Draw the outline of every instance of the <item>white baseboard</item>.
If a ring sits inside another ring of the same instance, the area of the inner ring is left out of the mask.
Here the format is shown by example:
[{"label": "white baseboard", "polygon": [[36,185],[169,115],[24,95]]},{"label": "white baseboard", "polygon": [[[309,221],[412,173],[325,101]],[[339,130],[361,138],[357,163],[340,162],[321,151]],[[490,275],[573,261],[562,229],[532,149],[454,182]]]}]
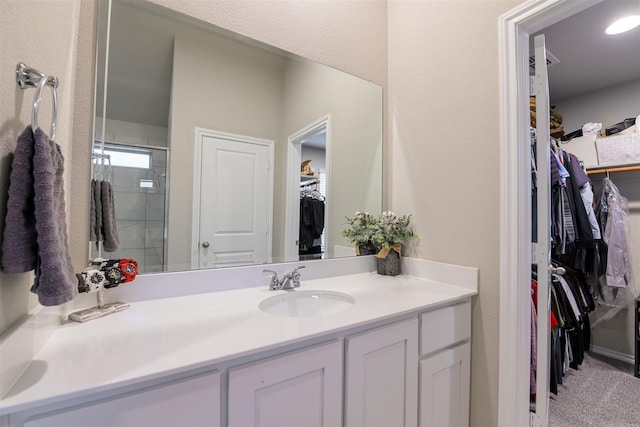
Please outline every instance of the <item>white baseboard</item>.
[{"label": "white baseboard", "polygon": [[593,345],[591,351],[594,353],[608,357],[614,359],[633,364],[635,363],[635,356],[598,346]]}]

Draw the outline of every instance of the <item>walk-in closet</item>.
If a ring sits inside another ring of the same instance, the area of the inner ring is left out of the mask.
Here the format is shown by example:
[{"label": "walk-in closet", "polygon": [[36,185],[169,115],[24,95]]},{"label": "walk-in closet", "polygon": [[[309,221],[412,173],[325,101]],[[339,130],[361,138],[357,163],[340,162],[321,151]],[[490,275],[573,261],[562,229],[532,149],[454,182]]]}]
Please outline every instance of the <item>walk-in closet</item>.
[{"label": "walk-in closet", "polygon": [[[537,193],[541,191],[548,197],[548,248],[551,262],[547,299],[548,315],[544,322],[549,334],[545,346],[547,361],[541,360],[537,352],[540,314],[537,308],[545,296],[538,293],[538,273],[536,265],[532,265],[531,291],[532,295],[531,410],[535,413],[537,405],[543,405],[537,375],[542,374],[549,385],[548,426],[623,426],[640,425],[636,399],[640,394],[640,365],[637,298],[640,294],[640,113],[640,26],[624,33],[606,34],[607,25],[624,16],[633,15],[640,21],[640,0],[604,0],[531,35],[530,44],[532,74],[535,66],[534,52],[541,42],[545,52],[549,87],[548,117],[541,118],[535,94],[531,99],[532,183],[532,240],[535,245],[544,243],[538,228],[541,222],[538,210],[547,208],[538,203]],[[548,121],[550,132],[549,152],[540,157],[537,153],[544,142],[536,132],[537,120]],[[539,160],[548,157],[548,179],[546,168],[539,169]],[[544,425],[544,420],[533,418],[533,425]]]}]

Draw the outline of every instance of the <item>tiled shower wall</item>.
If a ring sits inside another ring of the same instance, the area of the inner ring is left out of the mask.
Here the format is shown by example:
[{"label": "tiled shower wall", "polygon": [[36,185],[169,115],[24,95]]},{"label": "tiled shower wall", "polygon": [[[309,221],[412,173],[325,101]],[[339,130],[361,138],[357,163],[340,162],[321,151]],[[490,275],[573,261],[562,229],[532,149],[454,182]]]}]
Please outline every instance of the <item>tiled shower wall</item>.
[{"label": "tiled shower wall", "polygon": [[[121,258],[133,258],[138,262],[139,272],[143,273],[163,271],[164,259],[166,179],[168,152],[162,149],[155,149],[150,146],[166,147],[166,128],[108,119],[105,128],[105,139],[120,144],[130,144],[138,146],[146,146],[152,153],[151,165],[149,169],[113,166],[111,181],[114,193],[117,226],[120,245],[120,249],[115,252],[103,252],[101,257],[114,259]],[[149,188],[140,186],[142,180],[151,181],[153,185]],[[98,253],[92,244],[92,258]],[[125,147],[118,145],[119,150]]]},{"label": "tiled shower wall", "polygon": [[[166,151],[154,150],[152,158],[152,166],[149,170],[126,167],[113,167],[112,185],[113,185],[118,233],[120,242],[120,251],[107,254],[109,258],[134,258],[138,263],[140,272],[158,272],[163,270],[164,258],[165,193],[166,181]],[[153,183],[153,188],[140,187],[141,180],[147,180]]]}]

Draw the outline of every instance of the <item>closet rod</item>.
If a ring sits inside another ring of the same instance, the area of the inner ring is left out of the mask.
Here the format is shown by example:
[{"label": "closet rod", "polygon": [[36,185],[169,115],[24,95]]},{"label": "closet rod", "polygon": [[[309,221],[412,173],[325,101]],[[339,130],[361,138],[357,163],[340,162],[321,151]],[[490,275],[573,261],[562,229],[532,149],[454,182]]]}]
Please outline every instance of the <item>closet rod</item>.
[{"label": "closet rod", "polygon": [[637,165],[633,166],[625,166],[606,168],[595,169],[587,170],[587,174],[591,175],[592,174],[599,174],[603,173],[634,171],[639,171],[640,169],[640,165]]},{"label": "closet rod", "polygon": [[300,187],[311,186],[311,185],[315,185],[320,183],[320,179],[314,179],[314,180],[302,182],[300,183]]}]

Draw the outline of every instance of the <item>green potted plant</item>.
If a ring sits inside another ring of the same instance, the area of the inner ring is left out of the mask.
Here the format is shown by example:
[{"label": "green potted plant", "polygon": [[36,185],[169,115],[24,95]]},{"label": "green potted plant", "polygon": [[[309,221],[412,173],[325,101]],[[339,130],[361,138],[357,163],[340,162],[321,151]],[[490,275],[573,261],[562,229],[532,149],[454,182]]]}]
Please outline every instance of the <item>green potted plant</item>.
[{"label": "green potted plant", "polygon": [[381,248],[377,255],[377,268],[378,274],[387,275],[396,275],[400,274],[401,245],[405,243],[410,239],[417,236],[410,224],[410,215],[397,216],[393,211],[386,211],[381,214],[376,223],[376,227],[373,236],[373,241]]},{"label": "green potted plant", "polygon": [[348,227],[341,231],[341,235],[345,237],[355,246],[357,255],[371,255],[376,254],[379,250],[379,246],[376,245],[373,239],[373,236],[377,228],[378,219],[367,212],[359,212],[358,210],[353,218],[346,217]]}]

